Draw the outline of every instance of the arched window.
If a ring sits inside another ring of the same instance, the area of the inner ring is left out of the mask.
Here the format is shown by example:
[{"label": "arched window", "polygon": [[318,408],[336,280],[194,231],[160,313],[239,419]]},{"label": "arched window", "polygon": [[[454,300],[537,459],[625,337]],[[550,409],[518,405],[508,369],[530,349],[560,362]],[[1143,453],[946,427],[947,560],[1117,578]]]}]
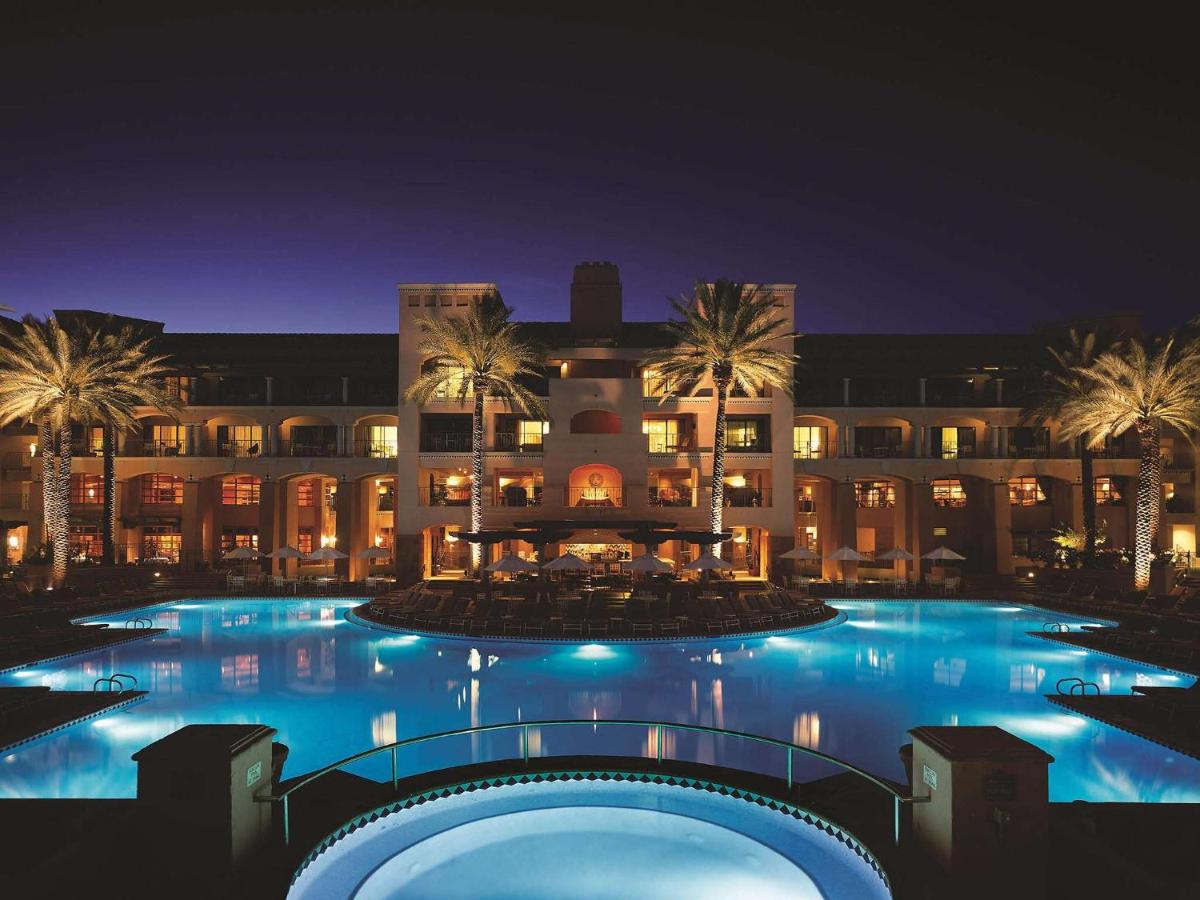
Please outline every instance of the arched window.
[{"label": "arched window", "polygon": [[943,508],[964,508],[967,504],[966,494],[959,479],[940,479],[932,481],[932,498],[935,506]]},{"label": "arched window", "polygon": [[621,420],[619,416],[609,411],[592,409],[582,411],[572,416],[570,423],[570,432],[574,434],[619,434],[621,430]]},{"label": "arched window", "polygon": [[1009,479],[1009,493],[1010,505],[1028,507],[1039,505],[1047,502],[1046,496],[1036,476],[1025,476]]}]

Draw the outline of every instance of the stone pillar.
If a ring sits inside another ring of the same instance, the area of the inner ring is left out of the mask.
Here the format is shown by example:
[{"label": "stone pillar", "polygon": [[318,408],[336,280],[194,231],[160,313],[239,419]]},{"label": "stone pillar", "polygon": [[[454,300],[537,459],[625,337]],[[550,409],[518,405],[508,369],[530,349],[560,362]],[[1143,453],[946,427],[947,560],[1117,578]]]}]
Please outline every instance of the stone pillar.
[{"label": "stone pillar", "polygon": [[1007,458],[1008,454],[1008,428],[999,428],[999,451],[998,456],[1001,458]]},{"label": "stone pillar", "polygon": [[[278,517],[278,534],[281,545],[289,545],[296,549],[298,542],[298,505],[299,479],[292,478],[286,481],[278,491],[277,495]],[[300,564],[296,559],[280,560],[280,569],[283,576],[294,577],[297,573]]]},{"label": "stone pillar", "polygon": [[351,527],[350,548],[341,548],[350,554],[350,571],[353,580],[360,580],[370,573],[371,561],[358,556],[373,545],[374,520],[377,503],[377,493],[374,478],[364,478],[347,485],[356,495],[355,509]]},{"label": "stone pillar", "polygon": [[913,578],[919,581],[925,564],[920,555],[933,549],[936,540],[926,545],[925,538],[933,518],[933,507],[932,484],[927,481],[913,484],[912,515],[910,522],[909,533],[912,544],[910,550],[916,558],[913,563]]},{"label": "stone pillar", "polygon": [[[834,525],[835,519],[836,484],[826,479],[822,479],[814,487],[814,503],[816,514],[818,544],[817,548],[824,558],[837,547]],[[822,560],[821,566],[823,578],[835,578],[837,563],[828,560]]]},{"label": "stone pillar", "polygon": [[202,561],[206,559],[204,534],[205,530],[205,510],[207,498],[204,488],[208,485],[205,481],[186,480],[183,487],[183,502],[181,510],[181,554],[180,565],[181,571],[189,572],[198,570]]},{"label": "stone pillar", "polygon": [[990,456],[993,458],[1001,458],[1000,445],[1001,430],[999,427],[989,426],[988,440],[991,448]]},{"label": "stone pillar", "polygon": [[929,445],[929,429],[927,425],[922,424],[917,431],[917,443],[915,456],[922,458],[935,455]]},{"label": "stone pillar", "polygon": [[998,377],[994,379],[996,386],[996,394],[995,401],[997,406],[1004,406],[1004,397],[1003,393],[1004,381],[1004,377]]},{"label": "stone pillar", "polygon": [[913,795],[929,797],[928,802],[913,803],[913,843],[917,856],[909,862],[933,896],[1045,898],[1048,831],[1048,766],[1054,759],[1040,749],[994,726],[922,726],[909,731],[913,738]]}]

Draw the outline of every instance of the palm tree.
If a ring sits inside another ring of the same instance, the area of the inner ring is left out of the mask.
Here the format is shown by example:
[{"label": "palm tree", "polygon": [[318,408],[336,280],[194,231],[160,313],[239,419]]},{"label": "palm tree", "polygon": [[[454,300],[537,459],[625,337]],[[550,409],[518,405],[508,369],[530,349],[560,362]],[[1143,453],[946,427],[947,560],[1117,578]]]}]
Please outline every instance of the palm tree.
[{"label": "palm tree", "polygon": [[[1086,395],[1092,386],[1092,380],[1081,371],[1097,362],[1099,338],[1095,332],[1081,333],[1072,328],[1060,346],[1046,346],[1048,360],[1041,374],[1043,380],[1041,389],[1033,393],[1021,414],[1022,422],[1062,421],[1064,406],[1071,401]],[[1097,539],[1097,521],[1093,469],[1094,454],[1085,436],[1078,441],[1081,470],[1084,545],[1081,553],[1086,565],[1094,561]],[[1115,349],[1110,343],[1105,350]]]},{"label": "palm tree", "polygon": [[[4,336],[0,345],[0,426],[19,419],[39,423],[43,479],[44,522],[52,544],[54,582],[59,585],[65,580],[69,540],[69,499],[72,462],[71,424],[101,422],[114,427],[134,422],[136,406],[151,398],[155,405],[171,406],[171,402],[152,380],[161,376],[162,358],[146,356],[146,342],[137,340],[130,331],[104,335],[85,329],[71,334],[52,317],[42,321],[27,315],[18,333]],[[110,465],[106,465],[106,494],[113,490]],[[110,497],[106,498],[109,528],[115,511]]]},{"label": "palm tree", "polygon": [[[649,353],[645,362],[658,386],[685,385],[693,396],[706,376],[711,377],[717,401],[713,457],[710,523],[713,534],[722,531],[724,488],[724,461],[726,449],[726,406],[731,389],[736,386],[750,396],[755,396],[768,385],[793,395],[792,367],[797,355],[774,348],[773,343],[794,338],[785,320],[775,315],[780,306],[769,292],[758,286],[720,279],[713,283],[697,282],[693,296],[669,300],[678,319],[667,323],[674,344]],[[719,555],[719,543],[712,550]],[[663,391],[663,401],[669,392]]]},{"label": "palm tree", "polygon": [[1133,428],[1139,437],[1140,459],[1135,522],[1134,585],[1139,591],[1148,588],[1153,551],[1157,536],[1162,487],[1162,462],[1160,452],[1160,435],[1163,424],[1171,425],[1189,436],[1200,429],[1200,340],[1195,339],[1179,344],[1173,336],[1148,346],[1134,339],[1127,347],[1102,353],[1093,364],[1078,371],[1093,384],[1087,392],[1062,404],[1063,434],[1068,437],[1087,437],[1090,447],[1100,446],[1105,439]]},{"label": "palm tree", "polygon": [[[421,315],[415,320],[422,334],[417,348],[426,358],[424,371],[405,391],[404,398],[423,405],[438,393],[454,389],[460,404],[465,404],[468,396],[473,398],[471,509],[471,532],[479,533],[483,525],[482,493],[483,471],[484,399],[488,396],[501,398],[524,414],[541,419],[547,418],[544,404],[519,380],[523,377],[542,377],[545,355],[536,345],[521,337],[518,325],[510,320],[511,311],[495,293],[475,298],[465,317]],[[472,544],[472,564],[478,570],[482,560],[481,544]]]}]

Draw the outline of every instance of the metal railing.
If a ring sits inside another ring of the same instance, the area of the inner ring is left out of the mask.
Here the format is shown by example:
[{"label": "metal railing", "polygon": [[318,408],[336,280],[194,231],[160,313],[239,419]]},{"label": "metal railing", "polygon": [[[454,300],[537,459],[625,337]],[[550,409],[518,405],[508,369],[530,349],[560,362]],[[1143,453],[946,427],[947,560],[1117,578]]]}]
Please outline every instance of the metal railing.
[{"label": "metal railing", "polygon": [[502,432],[496,432],[491,450],[501,452],[542,454],[544,450],[543,443],[539,436],[537,441],[522,441],[518,433]]},{"label": "metal railing", "polygon": [[292,457],[334,457],[339,455],[337,440],[323,440],[293,439],[287,445],[288,455]]},{"label": "metal railing", "polygon": [[471,486],[469,484],[460,486],[421,487],[418,488],[418,506],[469,506],[471,501]]},{"label": "metal railing", "polygon": [[470,452],[472,444],[472,435],[468,433],[431,433],[427,432],[420,435],[420,452]]},{"label": "metal railing", "polygon": [[696,507],[698,492],[696,488],[690,487],[671,487],[665,488],[649,487],[648,492],[648,505],[659,507]]},{"label": "metal railing", "polygon": [[226,440],[215,442],[212,446],[215,451],[213,455],[221,457],[252,458],[269,454],[262,440]]},{"label": "metal railing", "polygon": [[733,487],[726,484],[724,491],[723,503],[725,507],[740,508],[747,508],[768,507],[772,505],[770,488]]},{"label": "metal railing", "polygon": [[375,458],[395,458],[397,454],[397,442],[366,439],[359,439],[354,442],[354,452],[356,457]]},{"label": "metal railing", "polygon": [[623,492],[621,487],[589,487],[585,488],[565,488],[565,505],[571,507],[596,508],[623,507]]},{"label": "metal railing", "polygon": [[532,488],[510,485],[495,492],[494,499],[491,490],[485,490],[485,501],[490,505],[501,507],[535,507],[541,505],[543,488],[539,485]]},{"label": "metal railing", "polygon": [[[256,796],[257,802],[272,802],[281,804],[283,843],[290,844],[289,800],[294,793],[328,774],[377,755],[390,754],[392,793],[398,792],[400,783],[398,750],[453,738],[509,731],[518,732],[522,764],[526,768],[531,757],[530,729],[540,729],[569,728],[590,729],[594,737],[601,728],[627,728],[654,729],[654,747],[656,764],[661,765],[664,760],[683,762],[687,760],[664,754],[665,736],[677,732],[725,737],[782,750],[786,755],[786,785],[789,793],[795,785],[794,761],[796,754],[830,764],[862,778],[883,790],[893,798],[893,841],[899,845],[901,832],[901,810],[903,803],[928,802],[929,796],[914,797],[905,793],[899,786],[851,763],[802,745],[763,736],[707,726],[654,721],[607,719],[574,719],[503,723],[435,733],[401,740],[364,751],[331,764],[304,777],[277,795]],[[753,770],[741,770],[753,775],[764,774]],[[640,755],[628,759],[651,759]]]}]

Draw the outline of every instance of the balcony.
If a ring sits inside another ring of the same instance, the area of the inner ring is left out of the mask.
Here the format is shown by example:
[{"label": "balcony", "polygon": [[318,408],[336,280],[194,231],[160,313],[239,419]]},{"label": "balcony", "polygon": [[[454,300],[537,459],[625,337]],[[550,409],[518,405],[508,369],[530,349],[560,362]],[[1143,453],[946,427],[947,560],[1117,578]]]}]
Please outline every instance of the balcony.
[{"label": "balcony", "polygon": [[121,452],[121,456],[132,457],[174,457],[186,455],[186,445],[182,439],[167,440],[126,439]]},{"label": "balcony", "polygon": [[1010,443],[1007,449],[1007,454],[1009,458],[1020,459],[1036,459],[1051,458],[1052,454],[1048,444],[1032,444],[1028,445],[1024,444],[1019,445]]},{"label": "balcony", "polygon": [[293,440],[288,443],[287,454],[292,457],[334,457],[339,455],[336,441],[324,440]]},{"label": "balcony", "polygon": [[727,485],[724,490],[723,506],[733,508],[758,508],[771,506],[771,492],[770,488],[734,487]]},{"label": "balcony", "polygon": [[214,446],[215,451],[212,455],[220,457],[245,458],[255,458],[264,455],[262,442],[257,440],[226,440],[217,442]]},{"label": "balcony", "polygon": [[422,487],[418,488],[418,505],[425,507],[465,507],[470,505],[471,499],[471,485],[451,486]]},{"label": "balcony", "polygon": [[685,486],[673,486],[669,487],[650,487],[648,491],[648,505],[656,507],[695,507],[697,503],[698,492],[696,488]]},{"label": "balcony", "polygon": [[566,488],[564,500],[566,506],[576,508],[620,508],[624,506],[622,488],[616,487],[586,487],[584,488]]},{"label": "balcony", "polygon": [[516,433],[506,432],[496,432],[492,450],[498,452],[535,454],[543,454],[543,443],[539,434],[536,440],[522,440],[521,436]]},{"label": "balcony", "polygon": [[509,485],[494,494],[490,491],[486,492],[489,505],[499,507],[516,508],[539,507],[542,502],[542,486],[538,485],[529,488],[518,485]]},{"label": "balcony", "polygon": [[0,508],[5,509],[17,509],[24,510],[28,509],[28,493],[18,488],[13,489],[5,488],[0,491]]},{"label": "balcony", "polygon": [[911,451],[908,445],[903,443],[896,444],[890,443],[877,444],[863,443],[856,443],[854,447],[854,456],[858,458],[873,458],[877,459],[898,458],[903,458],[911,456]]},{"label": "balcony", "polygon": [[796,460],[809,460],[835,458],[836,454],[836,447],[827,443],[816,445],[810,445],[806,444],[794,448],[792,457]]},{"label": "balcony", "polygon": [[816,513],[816,501],[810,498],[798,497],[796,503],[796,512],[800,514],[810,515]]},{"label": "balcony", "polygon": [[421,435],[420,452],[451,453],[461,453],[470,452],[472,448],[472,434],[464,432],[440,433],[428,432]]},{"label": "balcony", "polygon": [[935,447],[930,454],[932,458],[945,460],[966,459],[973,459],[978,457],[976,445],[963,445],[961,444],[956,447],[948,446],[944,446],[940,448]]},{"label": "balcony", "polygon": [[770,453],[770,442],[764,438],[753,439],[731,440],[727,442],[726,451],[729,453]]},{"label": "balcony", "polygon": [[375,458],[379,459],[396,458],[397,454],[397,444],[393,441],[364,439],[354,440],[354,456],[362,458]]}]

